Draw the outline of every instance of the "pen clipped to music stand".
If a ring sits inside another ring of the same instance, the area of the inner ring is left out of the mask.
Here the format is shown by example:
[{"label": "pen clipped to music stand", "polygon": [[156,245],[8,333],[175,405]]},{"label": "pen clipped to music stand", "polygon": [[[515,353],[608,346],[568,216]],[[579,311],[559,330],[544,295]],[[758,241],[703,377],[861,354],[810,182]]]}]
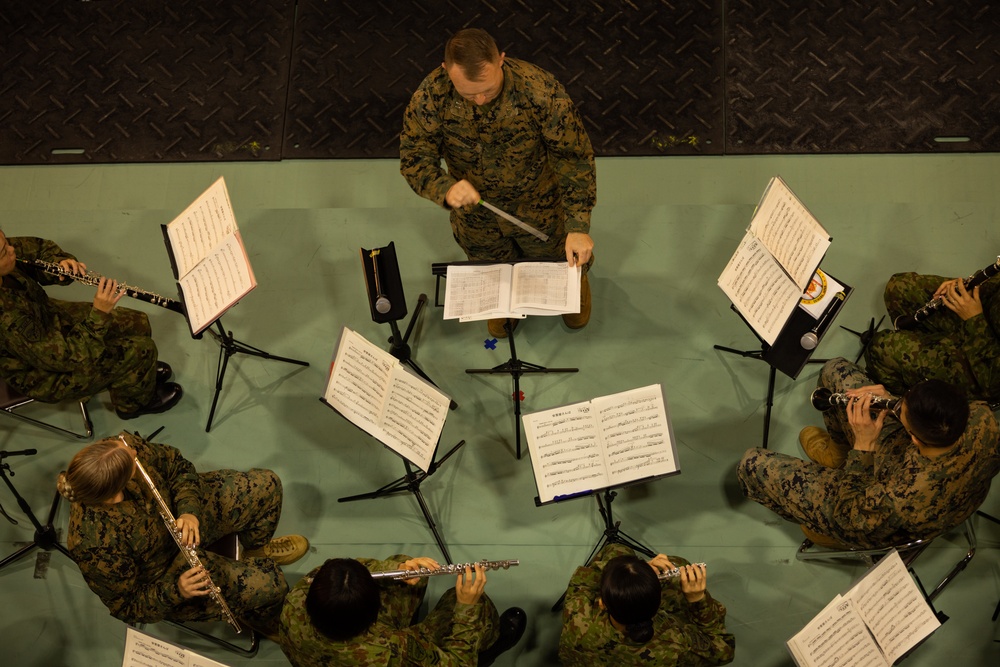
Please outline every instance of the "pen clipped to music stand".
[{"label": "pen clipped to music stand", "polygon": [[[376,324],[388,323],[391,329],[390,346],[389,352],[425,380],[437,386],[412,358],[412,351],[408,342],[420,315],[427,302],[427,295],[423,293],[419,295],[417,304],[406,328],[405,335],[400,333],[398,321],[406,317],[407,309],[394,242],[390,242],[387,246],[371,249],[360,248],[360,253],[366,288],[372,319]],[[450,409],[457,409],[458,404],[452,399]]]}]

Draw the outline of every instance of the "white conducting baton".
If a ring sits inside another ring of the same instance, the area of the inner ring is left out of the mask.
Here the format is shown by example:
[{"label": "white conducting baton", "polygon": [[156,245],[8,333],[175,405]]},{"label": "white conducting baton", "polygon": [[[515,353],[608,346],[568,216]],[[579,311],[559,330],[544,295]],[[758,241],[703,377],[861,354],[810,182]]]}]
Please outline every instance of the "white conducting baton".
[{"label": "white conducting baton", "polygon": [[543,241],[547,241],[549,236],[541,232],[535,228],[481,199],[478,203],[505,219],[509,221]]}]

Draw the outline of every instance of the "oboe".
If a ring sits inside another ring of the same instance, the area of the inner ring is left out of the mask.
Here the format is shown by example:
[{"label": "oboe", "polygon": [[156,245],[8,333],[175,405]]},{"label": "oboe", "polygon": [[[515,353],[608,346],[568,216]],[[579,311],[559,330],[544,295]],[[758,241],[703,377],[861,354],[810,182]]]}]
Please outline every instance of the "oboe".
[{"label": "oboe", "polygon": [[[912,329],[919,322],[923,321],[943,305],[943,299],[937,296],[929,301],[912,315],[897,317],[893,323],[896,330],[903,330]],[[971,291],[975,288],[1000,272],[1000,256],[998,256],[996,262],[978,271],[963,281],[966,290]]]},{"label": "oboe", "polygon": [[[813,391],[810,399],[814,408],[821,411],[825,411],[837,406],[845,406],[850,402],[850,397],[845,393],[836,393],[825,387],[819,387]],[[897,397],[874,397],[870,405],[870,411],[893,410],[901,399]]]},{"label": "oboe", "polygon": [[[135,460],[136,468],[149,488],[156,502],[161,517],[169,532],[190,566],[194,568],[204,568],[194,546],[186,546],[182,539],[182,534],[170,509],[156,488],[152,480],[137,457]],[[221,595],[221,589],[215,586],[205,569],[209,597],[218,604],[226,620],[237,633],[242,633],[242,628]]]},{"label": "oboe", "polygon": [[[659,572],[657,574],[659,580],[664,580],[676,577],[680,575],[681,571],[681,567],[677,567],[670,570]],[[702,566],[707,567],[707,563],[693,563],[692,565]]]},{"label": "oboe", "polygon": [[427,577],[442,575],[457,575],[463,573],[467,567],[474,570],[476,565],[480,565],[486,570],[505,570],[519,565],[519,560],[507,560],[489,561],[485,559],[477,562],[445,565],[435,569],[421,567],[415,570],[395,570],[370,573],[374,579],[386,578],[393,579],[403,579]]},{"label": "oboe", "polygon": [[[96,286],[104,276],[88,270],[84,275],[80,275],[66,269],[58,264],[37,259],[33,260],[25,260],[18,258],[17,262],[37,269],[50,275],[68,278],[85,285]],[[184,315],[183,306],[180,301],[168,298],[160,295],[119,281],[118,286],[127,296],[153,304]]]}]

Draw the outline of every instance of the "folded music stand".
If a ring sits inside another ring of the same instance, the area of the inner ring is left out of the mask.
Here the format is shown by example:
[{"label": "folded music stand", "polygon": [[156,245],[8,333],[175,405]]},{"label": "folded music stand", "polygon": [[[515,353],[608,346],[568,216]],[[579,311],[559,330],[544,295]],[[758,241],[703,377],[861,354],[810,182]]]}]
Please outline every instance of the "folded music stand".
[{"label": "folded music stand", "polygon": [[[407,316],[407,309],[394,242],[390,242],[387,246],[368,250],[361,247],[360,253],[366,288],[372,319],[375,323],[389,323],[391,331],[389,352],[425,380],[435,386],[438,386],[420,367],[412,358],[412,352],[408,342],[415,325],[427,301],[427,295],[423,293],[419,295],[417,305],[402,336],[397,322]],[[450,404],[450,409],[457,409],[458,405],[453,399]]]},{"label": "folded music stand", "polygon": [[[513,390],[512,396],[516,459],[521,459],[521,405],[523,394],[520,389],[520,377],[526,374],[571,373],[579,372],[578,368],[565,367],[551,368],[521,360],[517,356],[514,337],[514,326],[511,319],[506,319],[504,326],[511,355],[509,360],[491,368],[467,369],[466,374],[508,374],[512,377]],[[440,279],[447,276],[447,267],[451,265],[487,265],[499,263],[491,261],[461,261],[446,263],[432,263],[432,273],[438,278],[435,292],[436,304],[441,306],[440,297]],[[560,261],[550,259],[523,261]]]}]

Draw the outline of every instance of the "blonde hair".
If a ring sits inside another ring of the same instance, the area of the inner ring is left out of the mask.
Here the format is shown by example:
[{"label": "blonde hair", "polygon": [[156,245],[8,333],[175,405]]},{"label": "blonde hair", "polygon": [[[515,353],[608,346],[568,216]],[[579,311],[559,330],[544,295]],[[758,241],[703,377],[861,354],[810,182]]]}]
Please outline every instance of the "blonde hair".
[{"label": "blonde hair", "polygon": [[57,489],[61,495],[72,502],[87,504],[98,504],[107,502],[123,490],[132,476],[134,469],[134,461],[132,453],[121,445],[122,441],[118,439],[107,439],[88,445],[75,455],[66,471],[60,473],[57,480]]}]

